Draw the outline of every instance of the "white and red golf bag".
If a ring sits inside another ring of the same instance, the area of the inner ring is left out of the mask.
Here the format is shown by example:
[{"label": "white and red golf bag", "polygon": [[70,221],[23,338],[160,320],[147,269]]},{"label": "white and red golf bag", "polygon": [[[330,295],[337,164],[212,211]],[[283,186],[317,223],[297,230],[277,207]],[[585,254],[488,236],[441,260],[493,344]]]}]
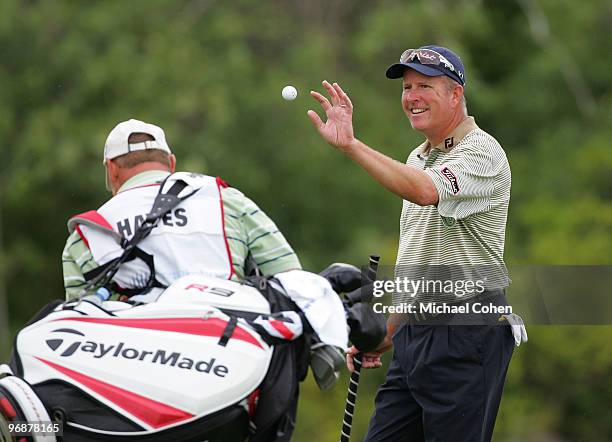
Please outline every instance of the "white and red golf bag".
[{"label": "white and red golf bag", "polygon": [[165,441],[205,441],[278,440],[285,430],[290,438],[293,422],[283,422],[284,416],[295,412],[299,381],[306,376],[310,346],[299,309],[288,297],[266,298],[266,291],[235,282],[202,276],[188,276],[178,280],[153,303],[135,306],[118,301],[62,303],[58,301],[47,306],[16,336],[11,366],[0,370],[0,417],[7,421],[53,421],[62,423],[65,441],[112,440]]}]

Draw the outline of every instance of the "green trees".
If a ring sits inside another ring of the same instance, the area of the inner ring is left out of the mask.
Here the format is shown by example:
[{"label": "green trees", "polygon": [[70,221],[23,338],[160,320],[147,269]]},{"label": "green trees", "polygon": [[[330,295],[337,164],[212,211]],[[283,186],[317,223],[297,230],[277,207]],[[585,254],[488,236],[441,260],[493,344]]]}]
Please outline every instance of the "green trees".
[{"label": "green trees", "polygon": [[[401,162],[421,138],[411,130],[399,106],[400,84],[384,79],[384,70],[406,48],[434,42],[455,48],[467,65],[467,105],[481,127],[495,135],[506,149],[514,176],[507,236],[507,261],[511,264],[550,263],[610,264],[612,260],[612,157],[610,153],[612,102],[609,74],[612,41],[607,37],[612,13],[610,2],[460,0],[360,2],[339,1],[235,1],[30,2],[5,0],[0,5],[0,217],[0,322],[3,314],[1,288],[5,287],[9,324],[13,334],[42,304],[62,295],[60,256],[66,234],[65,222],[71,215],[96,207],[108,197],[103,187],[102,146],[108,131],[118,122],[134,116],[164,126],[181,168],[219,175],[252,197],[277,223],[309,269],[317,271],[333,260],[364,264],[369,252],[382,253],[384,265],[394,264],[401,201],[384,191],[356,166],[320,141],[306,117],[306,109],[318,107],[307,95],[325,79],[340,82],[354,102],[356,136]],[[603,414],[612,393],[603,386],[612,364],[600,349],[609,343],[609,329],[533,327],[528,344],[516,351],[496,433],[499,440],[536,440],[541,433],[567,439],[604,440],[611,431]],[[326,440],[335,438],[339,427],[344,387],[322,394],[307,383],[302,396],[296,440]],[[357,437],[364,431],[376,388],[385,372],[368,372],[360,397]],[[300,94],[294,102],[283,102],[279,93],[285,84],[295,84]],[[9,344],[0,342],[0,356],[7,357]]]}]

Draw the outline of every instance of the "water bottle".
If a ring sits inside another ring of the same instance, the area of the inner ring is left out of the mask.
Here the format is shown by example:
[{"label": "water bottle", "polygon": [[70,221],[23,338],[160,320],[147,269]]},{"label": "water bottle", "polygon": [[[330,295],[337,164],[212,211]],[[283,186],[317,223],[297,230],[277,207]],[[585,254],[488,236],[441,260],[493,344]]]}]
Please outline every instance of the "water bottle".
[{"label": "water bottle", "polygon": [[104,287],[100,287],[94,294],[88,295],[82,298],[82,300],[91,302],[96,305],[101,306],[103,302],[109,299],[111,294],[109,290]]}]

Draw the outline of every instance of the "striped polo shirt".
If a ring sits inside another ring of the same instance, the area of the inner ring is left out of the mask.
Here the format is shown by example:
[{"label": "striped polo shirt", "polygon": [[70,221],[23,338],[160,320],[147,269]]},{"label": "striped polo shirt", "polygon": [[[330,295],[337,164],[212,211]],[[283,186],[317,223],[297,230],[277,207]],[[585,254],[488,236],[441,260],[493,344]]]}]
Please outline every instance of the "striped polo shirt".
[{"label": "striped polo shirt", "polygon": [[439,200],[437,206],[420,206],[404,199],[400,222],[400,237],[395,276],[400,280],[422,281],[395,292],[394,302],[460,302],[477,295],[482,291],[508,287],[509,281],[507,270],[503,259],[506,223],[510,196],[511,176],[509,164],[503,148],[493,137],[478,127],[472,117],[468,117],[454,129],[440,145],[432,147],[427,141],[411,152],[405,164],[424,170],[431,178],[438,192]]},{"label": "striped polo shirt", "polygon": [[[223,207],[225,231],[229,246],[235,275],[233,279],[243,279],[245,275],[247,257],[249,253],[264,275],[271,275],[293,269],[301,269],[299,259],[275,224],[256,204],[237,189],[229,187],[221,187]],[[76,297],[85,284],[83,274],[98,266],[88,248],[75,230],[68,238],[62,256],[64,282],[67,300]],[[134,176],[124,183],[119,191],[161,182],[169,173],[162,171],[147,171]]]}]

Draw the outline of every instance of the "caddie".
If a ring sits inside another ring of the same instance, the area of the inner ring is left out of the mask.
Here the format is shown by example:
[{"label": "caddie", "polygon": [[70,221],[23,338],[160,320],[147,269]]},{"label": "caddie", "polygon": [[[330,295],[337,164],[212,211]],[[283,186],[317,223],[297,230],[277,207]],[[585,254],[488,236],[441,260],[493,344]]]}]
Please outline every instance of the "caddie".
[{"label": "caddie", "polygon": [[[265,276],[302,268],[298,258],[275,224],[253,201],[218,177],[198,176],[204,184],[198,192],[163,217],[158,225],[142,243],[142,249],[155,257],[156,277],[161,286],[167,286],[181,276],[200,273],[225,279],[242,280],[247,273],[249,260],[255,263]],[[109,134],[104,147],[103,162],[105,169],[108,189],[114,196],[96,211],[87,212],[76,217],[70,222],[71,230],[62,257],[66,299],[77,297],[97,267],[118,254],[119,247],[105,247],[104,236],[87,226],[80,225],[78,221],[86,219],[92,222],[103,219],[123,238],[130,239],[149,211],[162,181],[175,171],[176,159],[167,143],[164,131],[158,126],[133,119],[118,124]],[[112,294],[117,297],[127,290],[136,289],[142,284],[147,268],[140,272],[132,271],[120,271]],[[156,287],[145,294],[133,295],[132,300],[153,301],[161,290]],[[136,262],[127,265],[138,266]]]}]

